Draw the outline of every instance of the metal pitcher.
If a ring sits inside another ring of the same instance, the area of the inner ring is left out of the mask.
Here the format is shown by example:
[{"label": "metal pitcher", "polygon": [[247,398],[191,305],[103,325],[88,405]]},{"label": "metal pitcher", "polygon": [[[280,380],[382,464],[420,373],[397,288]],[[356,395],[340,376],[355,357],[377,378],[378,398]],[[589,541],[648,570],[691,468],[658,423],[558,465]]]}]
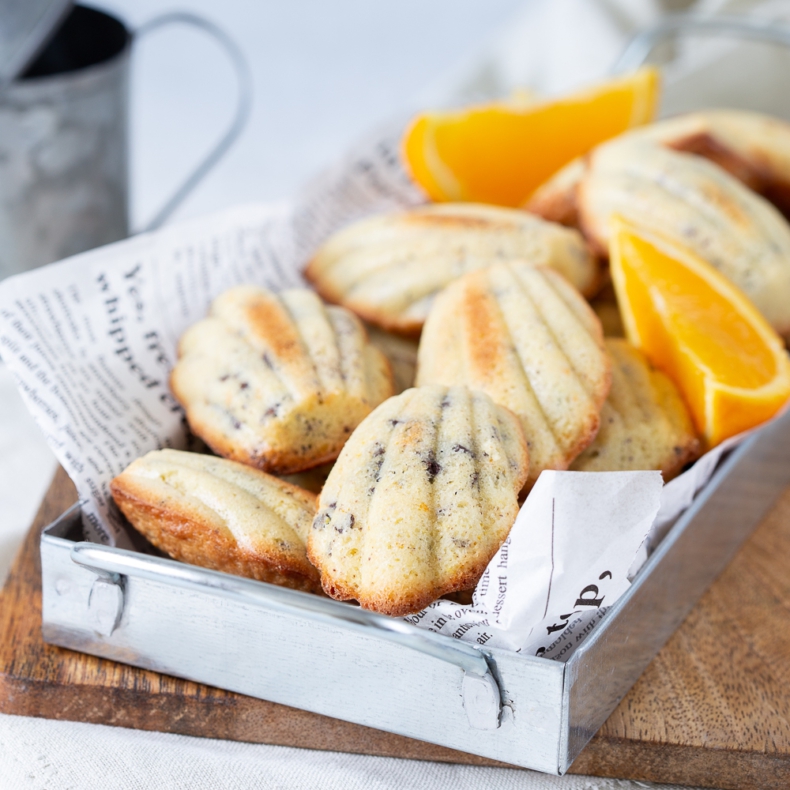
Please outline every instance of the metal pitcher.
[{"label": "metal pitcher", "polygon": [[132,34],[119,19],[89,7],[75,6],[47,46],[21,77],[0,89],[0,278],[123,238],[129,234],[129,200],[128,91],[132,45],[140,36],[164,25],[189,24],[209,33],[221,44],[232,60],[239,83],[239,97],[235,117],[220,141],[167,202],[145,229],[158,227],[225,152],[240,133],[250,112],[250,77],[242,55],[227,35],[203,18],[182,12],[159,16]]}]

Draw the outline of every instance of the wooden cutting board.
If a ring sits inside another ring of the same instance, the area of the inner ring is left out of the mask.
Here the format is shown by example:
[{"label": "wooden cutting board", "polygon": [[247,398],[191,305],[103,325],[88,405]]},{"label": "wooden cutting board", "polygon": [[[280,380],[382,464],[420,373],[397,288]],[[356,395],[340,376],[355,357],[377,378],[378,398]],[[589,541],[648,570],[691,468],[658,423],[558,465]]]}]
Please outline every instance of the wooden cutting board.
[{"label": "wooden cutting board", "polygon": [[[575,773],[742,790],[786,790],[790,785],[790,487],[767,518],[675,634],[573,765]],[[494,766],[493,761],[349,723],[45,645],[40,637],[40,569],[38,547],[39,531],[76,500],[74,489],[65,474],[59,469],[0,596],[0,712],[180,733],[189,735],[377,755]]]}]

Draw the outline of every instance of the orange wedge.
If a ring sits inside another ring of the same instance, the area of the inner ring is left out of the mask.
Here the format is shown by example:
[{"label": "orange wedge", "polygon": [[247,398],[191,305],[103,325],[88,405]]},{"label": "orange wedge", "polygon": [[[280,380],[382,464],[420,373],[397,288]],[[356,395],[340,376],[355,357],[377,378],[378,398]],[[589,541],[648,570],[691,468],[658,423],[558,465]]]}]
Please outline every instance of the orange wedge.
[{"label": "orange wedge", "polygon": [[415,182],[435,201],[476,201],[514,207],[522,205],[540,185],[571,160],[586,153],[600,143],[632,127],[650,122],[656,113],[660,89],[659,72],[647,66],[630,75],[605,82],[582,92],[554,101],[511,101],[469,108],[460,111],[423,114],[414,119],[404,135],[402,151],[405,163]]},{"label": "orange wedge", "polygon": [[644,351],[653,364],[672,378],[683,393],[697,428],[710,446],[763,422],[775,415],[790,398],[790,360],[781,339],[743,293],[708,263],[688,250],[615,217],[610,251],[612,276],[627,336],[630,342]]}]

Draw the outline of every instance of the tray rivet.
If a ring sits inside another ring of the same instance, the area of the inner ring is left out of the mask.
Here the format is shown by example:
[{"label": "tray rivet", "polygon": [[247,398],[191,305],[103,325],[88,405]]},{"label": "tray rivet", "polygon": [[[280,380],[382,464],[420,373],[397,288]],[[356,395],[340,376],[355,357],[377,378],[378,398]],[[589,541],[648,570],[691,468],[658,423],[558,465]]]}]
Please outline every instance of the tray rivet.
[{"label": "tray rivet", "polygon": [[88,608],[89,620],[95,631],[102,636],[110,636],[117,627],[123,611],[124,599],[123,589],[121,584],[106,578],[99,578],[93,583],[88,602]]},{"label": "tray rivet", "polygon": [[463,703],[466,711],[470,726],[476,729],[491,730],[496,729],[500,726],[501,698],[499,688],[494,678],[488,673],[483,676],[469,672],[465,672],[462,684]]}]

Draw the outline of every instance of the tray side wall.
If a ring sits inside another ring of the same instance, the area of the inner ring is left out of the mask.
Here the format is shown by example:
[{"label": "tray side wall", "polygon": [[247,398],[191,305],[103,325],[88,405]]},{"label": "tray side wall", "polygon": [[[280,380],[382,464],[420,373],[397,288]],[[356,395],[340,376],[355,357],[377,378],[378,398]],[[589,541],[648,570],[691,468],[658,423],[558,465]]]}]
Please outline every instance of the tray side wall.
[{"label": "tray side wall", "polygon": [[70,561],[71,541],[48,534],[42,538],[43,616],[45,641],[91,654],[437,744],[516,765],[556,774],[561,737],[564,666],[550,661],[527,661],[515,654],[494,651],[495,672],[504,700],[501,728],[489,732],[470,728],[463,706],[461,688],[463,673],[458,667],[377,638],[282,615],[260,606],[238,604],[205,591],[181,589],[146,579],[126,577],[122,620],[110,637],[99,637],[87,623],[88,599],[96,575]]}]

